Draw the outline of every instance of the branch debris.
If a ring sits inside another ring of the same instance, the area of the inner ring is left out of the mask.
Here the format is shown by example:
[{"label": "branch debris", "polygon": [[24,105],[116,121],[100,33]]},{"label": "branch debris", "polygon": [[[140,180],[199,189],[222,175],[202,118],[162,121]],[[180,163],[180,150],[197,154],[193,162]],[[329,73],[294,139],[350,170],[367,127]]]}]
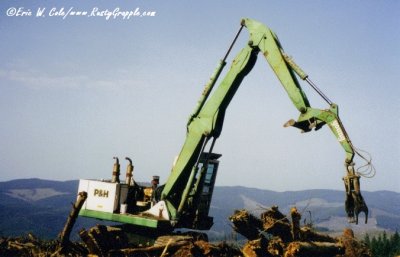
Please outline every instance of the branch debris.
[{"label": "branch debris", "polygon": [[233,225],[233,229],[245,237],[248,241],[240,248],[237,244],[219,243],[210,243],[203,239],[188,235],[170,235],[159,237],[153,245],[140,246],[129,243],[128,237],[123,230],[106,226],[98,225],[87,230],[81,230],[80,235],[82,242],[69,242],[70,221],[67,224],[62,237],[58,240],[46,241],[41,240],[30,234],[24,237],[10,238],[0,238],[0,256],[54,257],[59,256],[115,256],[150,257],[154,256],[173,257],[262,257],[372,257],[371,252],[365,245],[355,239],[352,229],[346,229],[341,237],[335,238],[316,232],[309,226],[300,227],[301,214],[293,207],[290,213],[290,219],[280,212],[276,205],[263,213],[259,218],[245,210],[237,210],[229,218]]}]

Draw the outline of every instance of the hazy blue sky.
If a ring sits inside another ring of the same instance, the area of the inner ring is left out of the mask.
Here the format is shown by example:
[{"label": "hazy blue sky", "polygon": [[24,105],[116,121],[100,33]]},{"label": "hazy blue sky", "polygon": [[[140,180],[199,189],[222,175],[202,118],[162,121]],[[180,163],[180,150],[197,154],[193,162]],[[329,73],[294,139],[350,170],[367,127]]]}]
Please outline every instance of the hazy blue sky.
[{"label": "hazy blue sky", "polygon": [[[0,172],[2,181],[36,177],[45,179],[66,180],[82,178],[111,178],[113,156],[131,157],[135,166],[135,179],[148,182],[155,173],[161,176],[161,182],[165,182],[174,158],[179,152],[185,137],[187,118],[193,110],[206,82],[223,56],[239,27],[240,19],[245,16],[261,21],[276,32],[284,48],[309,75],[312,80],[340,107],[340,116],[355,146],[371,153],[378,174],[372,179],[362,179],[362,189],[370,191],[381,190],[400,191],[400,112],[399,108],[400,54],[400,1],[394,1],[169,1],[163,0],[117,1],[10,1],[0,1]],[[314,188],[343,189],[344,152],[328,127],[312,133],[302,134],[296,129],[281,127],[287,120],[298,117],[298,113],[261,55],[254,69],[244,81],[227,112],[223,133],[217,142],[216,151],[223,153],[217,185],[237,185],[282,191]],[[113,11],[117,8],[121,11],[155,12],[154,17],[133,17],[129,19],[98,17],[88,17],[94,9]],[[317,108],[328,107],[307,85],[302,83],[312,105]],[[244,30],[228,61],[229,66],[234,56],[248,40],[248,33]],[[89,12],[86,16],[74,16],[62,17],[62,6],[64,11]],[[121,160],[121,172],[125,173],[126,161]],[[44,17],[36,17],[38,11],[43,11]]]}]

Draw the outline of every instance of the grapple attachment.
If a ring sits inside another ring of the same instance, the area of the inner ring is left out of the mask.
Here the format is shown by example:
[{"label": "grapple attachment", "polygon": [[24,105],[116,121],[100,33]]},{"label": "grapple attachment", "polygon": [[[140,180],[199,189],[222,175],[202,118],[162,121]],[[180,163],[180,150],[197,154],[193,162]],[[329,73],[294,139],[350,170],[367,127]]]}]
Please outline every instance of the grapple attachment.
[{"label": "grapple attachment", "polygon": [[345,210],[346,210],[349,222],[358,224],[358,216],[361,212],[365,212],[365,224],[368,220],[368,208],[361,194],[360,187],[360,176],[354,172],[354,166],[348,166],[347,168],[348,172],[347,176],[343,178],[345,186],[346,192]]}]

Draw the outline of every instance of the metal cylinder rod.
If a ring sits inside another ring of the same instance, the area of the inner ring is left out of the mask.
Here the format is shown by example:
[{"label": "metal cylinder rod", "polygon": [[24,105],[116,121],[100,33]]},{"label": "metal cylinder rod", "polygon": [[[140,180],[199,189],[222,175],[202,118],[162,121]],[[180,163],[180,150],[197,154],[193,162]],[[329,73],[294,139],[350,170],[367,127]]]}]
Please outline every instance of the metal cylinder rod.
[{"label": "metal cylinder rod", "polygon": [[244,26],[242,23],[241,26],[239,29],[239,30],[235,36],[234,39],[231,44],[229,48],[228,49],[228,50],[223,59],[224,63],[225,62],[227,58],[235,43],[242,30]]},{"label": "metal cylinder rod", "polygon": [[282,55],[287,64],[290,66],[301,79],[307,81],[310,86],[330,105],[333,103],[314,83],[310,80],[308,76],[294,61],[290,56],[283,52],[282,51]]},{"label": "metal cylinder rod", "polygon": [[201,155],[203,152],[206,146],[209,139],[204,137],[202,147],[200,153],[197,158],[196,164],[193,166],[187,183],[184,189],[180,203],[178,207],[178,213],[181,214],[186,203],[187,203],[187,199],[189,195],[190,190],[192,187],[194,179],[196,176],[198,171],[198,167]]},{"label": "metal cylinder rod", "polygon": [[239,35],[243,28],[243,24],[237,33],[234,38],[224,57],[220,62],[214,72],[209,81],[205,86],[202,94],[195,109],[188,122],[187,126],[189,125],[195,116],[197,116],[204,105],[209,95],[212,90],[222,71],[226,64],[226,60],[234,45]]},{"label": "metal cylinder rod", "polygon": [[318,87],[317,87],[308,77],[305,79],[308,83],[323,99],[330,105],[333,103]]}]

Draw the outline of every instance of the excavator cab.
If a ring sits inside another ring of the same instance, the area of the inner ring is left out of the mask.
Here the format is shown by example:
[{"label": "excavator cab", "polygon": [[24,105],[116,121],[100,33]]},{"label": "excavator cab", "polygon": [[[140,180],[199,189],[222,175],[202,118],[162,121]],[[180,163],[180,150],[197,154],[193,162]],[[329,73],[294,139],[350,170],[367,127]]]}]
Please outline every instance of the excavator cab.
[{"label": "excavator cab", "polygon": [[213,224],[213,217],[209,217],[209,212],[216,178],[219,165],[219,158],[223,155],[219,154],[202,152],[200,159],[197,167],[200,171],[194,180],[191,192],[188,197],[186,210],[181,215],[177,227],[183,227],[201,230],[209,230]]}]

